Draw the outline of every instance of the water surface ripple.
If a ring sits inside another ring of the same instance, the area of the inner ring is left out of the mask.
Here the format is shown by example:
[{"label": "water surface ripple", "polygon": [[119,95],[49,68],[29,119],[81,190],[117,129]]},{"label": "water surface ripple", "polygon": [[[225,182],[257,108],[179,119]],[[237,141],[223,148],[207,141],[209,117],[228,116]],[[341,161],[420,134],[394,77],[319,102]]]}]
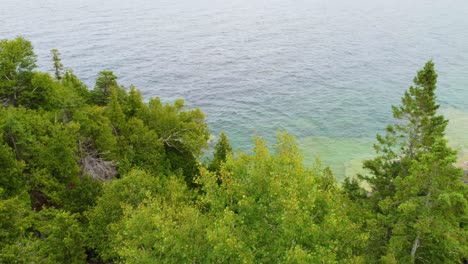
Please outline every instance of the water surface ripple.
[{"label": "water surface ripple", "polygon": [[[109,0],[0,0],[0,38],[11,38],[21,35],[31,40],[39,57],[40,70],[51,70],[50,48],[61,50],[64,65],[70,68],[92,88],[98,70],[113,70],[123,85],[136,85],[146,98],[158,96],[168,101],[184,97],[190,106],[203,108],[213,134],[226,130],[236,148],[247,149],[251,146],[251,138],[254,133],[273,139],[277,129],[286,129],[297,137],[309,160],[317,154],[334,167],[337,174],[341,177],[353,161],[369,155],[372,151],[373,136],[384,128],[390,119],[390,105],[397,103],[418,69],[429,59],[434,59],[439,75],[439,100],[443,108],[462,115],[468,112],[468,2],[461,0],[436,1],[430,0],[231,0],[135,0],[131,1]],[[466,147],[466,140],[457,140],[455,145],[462,149]],[[458,124],[459,129],[466,130],[467,126]]]}]

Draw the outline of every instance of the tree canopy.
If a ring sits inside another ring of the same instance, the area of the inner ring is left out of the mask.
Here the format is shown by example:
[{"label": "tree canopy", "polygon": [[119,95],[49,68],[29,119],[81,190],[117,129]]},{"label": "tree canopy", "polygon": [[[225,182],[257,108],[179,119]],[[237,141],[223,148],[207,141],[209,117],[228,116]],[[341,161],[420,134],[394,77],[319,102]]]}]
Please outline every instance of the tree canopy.
[{"label": "tree canopy", "polygon": [[456,160],[456,152],[449,147],[444,136],[448,120],[437,113],[438,107],[435,93],[437,81],[437,75],[434,69],[434,63],[429,61],[414,79],[414,83],[404,95],[400,106],[392,106],[395,123],[387,127],[387,132],[385,136],[378,135],[375,148],[378,155],[373,159],[364,162],[364,167],[369,170],[369,175],[361,176],[371,187],[370,197],[365,202],[373,213],[369,220],[372,224],[370,248],[376,248],[373,261],[420,263],[456,263],[467,257],[466,237],[467,233],[465,226],[468,206],[466,185],[462,182],[463,172],[452,165]]},{"label": "tree canopy", "polygon": [[191,108],[181,99],[168,103],[157,97],[143,99],[137,88],[120,86],[117,76],[110,70],[98,72],[94,89],[90,89],[69,69],[63,67],[58,49],[52,49],[52,74],[36,70],[36,56],[29,41],[19,38],[0,42],[0,263],[462,263],[468,260],[467,224],[468,218],[467,186],[462,182],[463,171],[452,166],[456,159],[456,152],[448,146],[445,131],[448,121],[439,113],[436,99],[437,77],[433,62],[429,61],[414,79],[414,83],[403,96],[401,105],[392,107],[394,122],[386,129],[386,135],[377,135],[376,156],[364,163],[367,173],[340,183],[336,181],[332,171],[318,160],[307,167],[292,135],[279,131],[275,145],[269,145],[261,138],[255,138],[252,152],[234,151],[226,134],[222,132],[209,159],[208,154],[210,133],[203,111]]}]

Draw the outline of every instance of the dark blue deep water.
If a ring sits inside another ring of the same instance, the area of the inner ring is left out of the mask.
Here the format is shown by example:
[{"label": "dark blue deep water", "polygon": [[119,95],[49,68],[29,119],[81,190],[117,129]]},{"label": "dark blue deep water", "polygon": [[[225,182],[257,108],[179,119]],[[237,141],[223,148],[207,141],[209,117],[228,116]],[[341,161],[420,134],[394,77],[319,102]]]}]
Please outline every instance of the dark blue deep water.
[{"label": "dark blue deep water", "polygon": [[468,2],[464,0],[224,0],[134,0],[130,1],[108,0],[0,0],[0,38],[13,38],[18,35],[24,36],[33,42],[41,70],[51,70],[50,48],[60,49],[64,65],[70,68],[92,88],[97,72],[104,69],[113,70],[122,85],[133,84],[142,91],[145,98],[158,96],[168,101],[183,97],[191,107],[200,107],[205,112],[213,135],[225,130],[236,148],[249,150],[253,134],[265,136],[269,141],[274,139],[276,131],[283,128],[295,135],[309,163],[317,155],[341,177],[346,174],[353,174],[359,167],[359,160],[372,154],[372,144],[376,133],[381,132],[391,118],[390,106],[397,103],[417,71],[430,59],[434,59],[439,75],[439,99],[443,113],[452,120],[448,133],[451,144],[459,149],[462,156],[468,156],[468,71]]}]

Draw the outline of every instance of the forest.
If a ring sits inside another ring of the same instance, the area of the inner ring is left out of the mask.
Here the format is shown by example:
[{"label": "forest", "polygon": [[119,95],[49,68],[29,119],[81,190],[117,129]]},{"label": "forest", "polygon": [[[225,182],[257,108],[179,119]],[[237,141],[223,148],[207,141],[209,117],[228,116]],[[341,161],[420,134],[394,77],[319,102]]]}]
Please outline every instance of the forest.
[{"label": "forest", "polygon": [[468,190],[462,170],[453,166],[457,158],[457,152],[449,146],[444,132],[449,121],[438,113],[439,106],[436,99],[437,75],[432,61],[428,61],[414,78],[414,82],[403,95],[400,104],[392,107],[393,119],[383,134],[376,137],[374,158],[364,161],[366,173],[338,182],[329,168],[318,160],[307,166],[293,136],[284,131],[278,131],[276,144],[269,144],[262,138],[254,137],[254,148],[249,153],[233,150],[226,133],[221,133],[209,159],[203,158],[209,147],[210,131],[203,112],[188,106],[180,99],[168,104],[158,97],[145,101],[135,86],[123,87],[111,70],[98,72],[94,88],[90,90],[73,72],[62,64],[59,51],[53,48],[50,57],[51,73],[37,71],[37,59],[30,41],[19,37],[0,42],[0,263],[359,263],[468,263]]}]

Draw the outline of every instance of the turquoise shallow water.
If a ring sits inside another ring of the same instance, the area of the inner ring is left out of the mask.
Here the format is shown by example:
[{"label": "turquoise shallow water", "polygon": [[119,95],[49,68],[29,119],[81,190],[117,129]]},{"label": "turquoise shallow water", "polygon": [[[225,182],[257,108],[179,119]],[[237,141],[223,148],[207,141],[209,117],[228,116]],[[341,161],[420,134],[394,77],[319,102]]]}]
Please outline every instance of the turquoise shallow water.
[{"label": "turquoise shallow water", "polygon": [[200,107],[205,111],[213,134],[226,131],[235,147],[246,150],[250,148],[253,134],[262,135],[273,141],[277,129],[285,129],[296,136],[309,163],[318,154],[325,163],[331,165],[338,177],[358,171],[360,159],[371,156],[375,134],[382,131],[391,118],[390,105],[397,103],[418,69],[429,59],[434,59],[439,75],[439,101],[452,122],[448,132],[451,144],[466,153],[468,139],[466,135],[468,106],[468,2],[461,0],[436,1],[430,0],[346,0],[136,0],[132,1],[58,0],[0,0],[0,38],[10,38],[21,35],[31,40],[39,57],[39,67],[48,71],[51,67],[49,50],[56,47],[61,51],[64,64],[92,87],[97,71],[110,68],[120,77],[118,81],[127,86],[134,83],[146,97],[159,96],[168,101],[178,98],[185,98],[191,107]]}]

